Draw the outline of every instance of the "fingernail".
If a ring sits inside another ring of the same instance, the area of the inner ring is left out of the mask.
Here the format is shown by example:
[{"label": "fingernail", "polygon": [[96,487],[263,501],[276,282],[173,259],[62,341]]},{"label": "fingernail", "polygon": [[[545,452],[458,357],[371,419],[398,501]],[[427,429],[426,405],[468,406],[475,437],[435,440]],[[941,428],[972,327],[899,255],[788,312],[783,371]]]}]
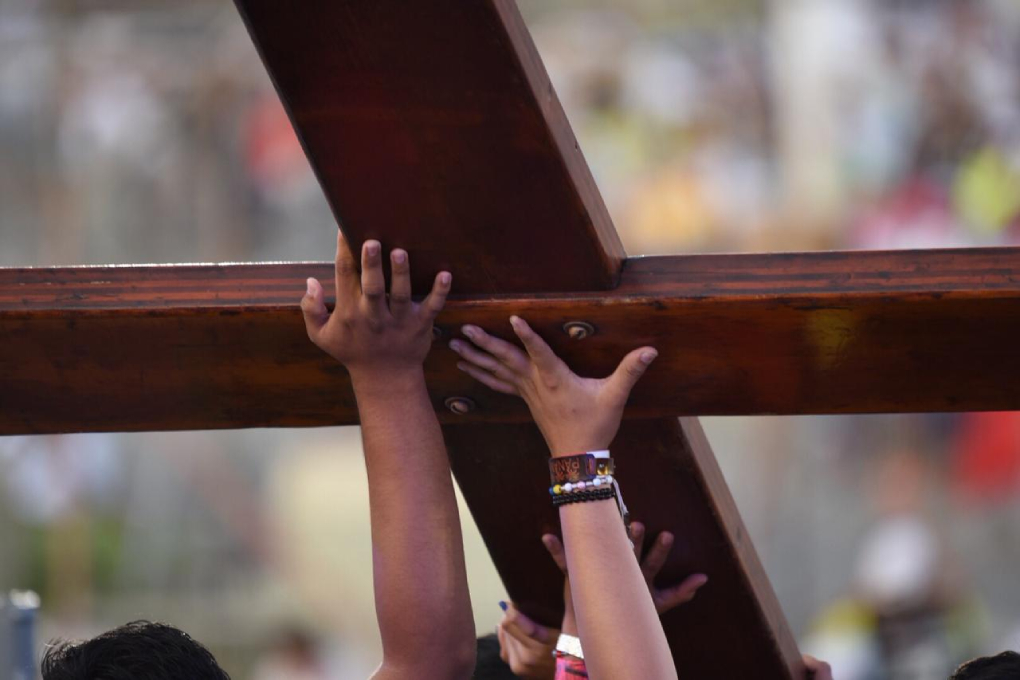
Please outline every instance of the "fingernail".
[{"label": "fingernail", "polygon": [[306,295],[308,296],[312,296],[313,279],[309,277],[306,281]]},{"label": "fingernail", "polygon": [[466,373],[468,372],[466,363],[462,362],[457,362],[456,366],[459,370]]},{"label": "fingernail", "polygon": [[673,541],[673,537],[671,534],[665,533],[660,536],[660,543],[663,545],[670,545]]},{"label": "fingernail", "polygon": [[406,260],[406,252],[399,250],[393,251],[393,261],[398,264],[403,264]]},{"label": "fingernail", "polygon": [[459,352],[461,348],[461,344],[460,341],[456,340],[451,340],[449,343],[449,347],[453,350]]},{"label": "fingernail", "polygon": [[444,272],[440,276],[440,283],[445,286],[450,285],[453,276],[449,273]]},{"label": "fingernail", "polygon": [[462,326],[462,333],[468,337],[473,339],[476,333],[475,327],[471,326]]},{"label": "fingernail", "polygon": [[520,321],[519,317],[518,317],[514,315],[510,317],[510,322],[512,326],[516,329]]},{"label": "fingernail", "polygon": [[366,251],[370,256],[374,256],[378,254],[379,250],[379,244],[376,242],[370,242],[366,244]]},{"label": "fingernail", "polygon": [[499,607],[500,607],[502,611],[506,612],[508,608],[507,602],[503,601],[499,601]]},{"label": "fingernail", "polygon": [[648,364],[655,360],[658,355],[657,351],[651,350],[643,352],[640,356],[640,359],[643,363]]}]

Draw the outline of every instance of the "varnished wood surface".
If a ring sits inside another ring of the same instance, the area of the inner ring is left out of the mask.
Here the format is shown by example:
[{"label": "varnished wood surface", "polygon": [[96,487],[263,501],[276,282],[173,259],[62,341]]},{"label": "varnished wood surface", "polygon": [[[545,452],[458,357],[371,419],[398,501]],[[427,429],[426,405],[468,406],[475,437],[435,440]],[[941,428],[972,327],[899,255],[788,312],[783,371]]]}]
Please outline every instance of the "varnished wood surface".
[{"label": "varnished wood surface", "polygon": [[[658,581],[661,586],[675,584],[691,573],[706,573],[710,579],[693,601],[665,615],[663,621],[681,678],[767,678],[771,680],[803,677],[797,646],[702,431],[695,419],[626,420],[612,448],[624,497],[634,518],[647,524],[647,542],[666,529],[678,538]],[[558,532],[558,517],[548,497],[548,452],[533,425],[446,425],[444,432],[455,475],[511,599],[528,614],[545,624],[558,626],[562,613],[562,577],[539,540],[545,531]]]},{"label": "varnished wood surface", "polygon": [[512,0],[307,0],[298,4],[267,0],[236,1],[343,231],[357,247],[367,238],[379,238],[386,247],[404,247],[415,255],[417,285],[427,285],[426,271],[457,267],[462,290],[477,293],[510,293],[608,288],[614,284],[625,253],[528,32]]},{"label": "varnished wood surface", "polygon": [[[1004,410],[1020,408],[1020,249],[988,250],[663,257],[631,260],[625,268],[620,287],[609,293],[452,299],[438,322],[448,340],[463,323],[474,323],[508,338],[510,314],[526,317],[581,374],[606,374],[629,349],[647,343],[658,347],[661,355],[634,393],[628,414],[634,418],[683,414],[782,414]],[[318,276],[331,291],[330,264],[280,264],[167,267],[92,267],[65,269],[0,269],[0,433],[188,429],[356,423],[356,410],[344,370],[306,341],[298,305],[307,275]],[[455,369],[456,356],[440,344],[425,363],[433,398],[444,421],[522,421],[528,415],[517,400],[488,391]],[[594,337],[574,342],[561,331],[564,322],[586,320],[597,328]],[[453,416],[442,407],[446,397],[472,397],[478,408],[466,416]]]}]

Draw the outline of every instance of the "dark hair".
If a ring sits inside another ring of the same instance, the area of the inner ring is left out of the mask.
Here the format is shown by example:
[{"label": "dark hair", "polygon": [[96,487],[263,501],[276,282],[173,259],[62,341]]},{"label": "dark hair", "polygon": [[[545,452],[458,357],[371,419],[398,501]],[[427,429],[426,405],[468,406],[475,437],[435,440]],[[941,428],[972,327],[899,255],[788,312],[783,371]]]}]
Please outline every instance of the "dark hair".
[{"label": "dark hair", "polygon": [[42,662],[42,680],[229,680],[229,675],[220,668],[212,654],[203,646],[184,632],[172,626],[144,621],[135,621],[86,641],[78,642],[63,642],[52,644],[46,652]]},{"label": "dark hair", "polygon": [[949,679],[951,680],[1020,680],[1020,654],[1013,651],[1006,651],[995,656],[981,657],[970,661],[960,666]]},{"label": "dark hair", "polygon": [[500,647],[498,639],[494,633],[477,639],[476,666],[471,680],[519,680],[509,667],[500,657]]}]

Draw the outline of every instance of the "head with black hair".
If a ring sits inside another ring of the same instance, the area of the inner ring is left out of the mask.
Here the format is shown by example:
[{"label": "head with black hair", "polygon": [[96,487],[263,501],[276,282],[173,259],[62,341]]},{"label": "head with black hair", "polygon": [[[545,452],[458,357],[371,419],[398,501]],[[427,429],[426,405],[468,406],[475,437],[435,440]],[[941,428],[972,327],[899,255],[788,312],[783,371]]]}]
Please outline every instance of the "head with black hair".
[{"label": "head with black hair", "polygon": [[57,643],[50,646],[42,661],[42,680],[229,680],[229,675],[220,668],[212,654],[203,646],[181,630],[168,625],[137,620],[86,641]]},{"label": "head with black hair", "polygon": [[994,656],[977,658],[962,665],[953,673],[949,680],[1020,680],[1020,654],[1013,651],[1007,651]]}]

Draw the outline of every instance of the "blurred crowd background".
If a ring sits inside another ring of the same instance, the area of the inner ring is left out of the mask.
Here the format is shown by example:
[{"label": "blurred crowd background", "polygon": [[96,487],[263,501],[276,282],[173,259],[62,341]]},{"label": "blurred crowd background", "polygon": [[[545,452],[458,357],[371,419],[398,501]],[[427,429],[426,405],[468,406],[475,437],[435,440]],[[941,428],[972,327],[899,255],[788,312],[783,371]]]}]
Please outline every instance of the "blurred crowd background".
[{"label": "blurred crowd background", "polygon": [[[520,0],[523,12],[629,253],[1003,245],[1020,242],[1020,0]],[[367,492],[356,428],[0,438],[0,591],[29,588],[41,594],[41,637],[86,636],[138,617],[172,621],[208,644],[236,678],[364,678],[380,657],[372,607]],[[4,0],[0,2],[0,266],[330,259],[335,225],[240,19],[228,0]],[[967,657],[1020,644],[1020,414],[705,419],[707,431],[786,614],[805,650],[831,660],[840,680],[936,678]],[[470,577],[479,635],[495,627],[504,593],[467,515]]]}]

